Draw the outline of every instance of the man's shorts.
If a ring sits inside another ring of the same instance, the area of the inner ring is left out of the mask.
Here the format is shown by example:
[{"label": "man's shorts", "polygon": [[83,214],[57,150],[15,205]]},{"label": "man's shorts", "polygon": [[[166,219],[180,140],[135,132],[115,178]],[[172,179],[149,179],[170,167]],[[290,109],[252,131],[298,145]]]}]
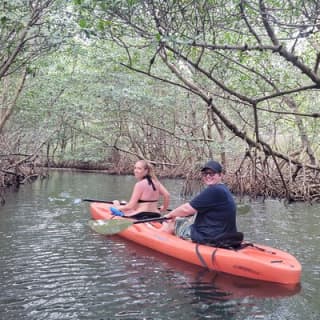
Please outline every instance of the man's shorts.
[{"label": "man's shorts", "polygon": [[188,218],[177,218],[175,224],[175,235],[179,236],[180,238],[187,239],[191,240],[191,226],[193,222]]}]

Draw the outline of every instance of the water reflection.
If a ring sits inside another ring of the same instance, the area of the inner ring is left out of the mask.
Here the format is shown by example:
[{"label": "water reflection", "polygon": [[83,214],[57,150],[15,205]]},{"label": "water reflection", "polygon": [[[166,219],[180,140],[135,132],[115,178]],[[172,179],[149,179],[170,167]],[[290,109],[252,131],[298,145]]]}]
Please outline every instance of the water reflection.
[{"label": "water reflection", "polygon": [[140,256],[145,258],[144,263],[146,267],[150,261],[157,259],[160,263],[165,264],[168,268],[167,278],[171,272],[174,276],[178,272],[183,274],[183,283],[177,286],[184,291],[193,293],[202,300],[218,300],[237,299],[250,296],[257,298],[278,297],[285,297],[297,294],[301,289],[301,284],[291,285],[285,285],[253,280],[222,273],[215,272],[207,270],[198,266],[192,265],[141,246],[123,239],[121,240],[125,242],[129,254],[134,257]]},{"label": "water reflection", "polygon": [[[279,298],[291,297],[300,292],[300,285],[288,286],[253,280],[237,277],[221,273],[215,273],[211,271],[207,271],[200,267],[191,265],[120,238],[114,236],[107,239],[116,243],[124,243],[125,251],[118,252],[118,259],[126,259],[126,269],[121,271],[126,273],[130,280],[127,284],[126,297],[130,296],[130,300],[122,300],[126,311],[121,311],[122,316],[128,316],[138,312],[132,302],[132,298],[137,305],[142,305],[145,309],[145,304],[149,303],[153,305],[153,314],[161,319],[241,319],[238,312],[254,316],[259,308],[259,299],[273,298],[273,309],[280,302]],[[141,318],[135,318],[140,320],[145,313],[140,311]],[[148,290],[149,295],[145,296],[144,290]],[[162,317],[166,310],[166,318]]]},{"label": "water reflection", "polygon": [[[103,174],[89,174],[58,172],[45,181],[39,181],[21,188],[18,193],[8,195],[6,205],[0,209],[0,319],[52,320],[63,319],[99,320],[118,319],[134,320],[153,319],[161,320],[216,319],[226,320],[261,319],[318,319],[320,311],[318,302],[320,283],[319,275],[320,239],[319,234],[320,206],[309,207],[296,205],[287,207],[277,202],[251,202],[251,211],[238,216],[239,227],[249,241],[261,243],[286,250],[296,256],[303,266],[302,289],[255,281],[222,274],[215,274],[145,248],[115,236],[106,237],[93,233],[86,224],[89,218],[88,205],[73,200],[82,198],[113,199],[128,199],[134,179],[130,177],[107,176]],[[173,207],[184,201],[179,195],[179,181],[167,180],[165,184],[173,195]]]}]

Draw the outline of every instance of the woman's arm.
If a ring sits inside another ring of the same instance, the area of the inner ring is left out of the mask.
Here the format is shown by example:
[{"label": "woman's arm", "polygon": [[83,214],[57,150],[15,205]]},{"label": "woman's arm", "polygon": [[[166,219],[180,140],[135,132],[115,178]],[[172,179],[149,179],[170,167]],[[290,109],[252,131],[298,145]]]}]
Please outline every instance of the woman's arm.
[{"label": "woman's arm", "polygon": [[124,211],[133,210],[135,209],[142,194],[142,190],[141,186],[138,181],[134,186],[133,191],[131,197],[129,201],[126,205],[116,205],[115,207],[120,210],[126,212]]}]

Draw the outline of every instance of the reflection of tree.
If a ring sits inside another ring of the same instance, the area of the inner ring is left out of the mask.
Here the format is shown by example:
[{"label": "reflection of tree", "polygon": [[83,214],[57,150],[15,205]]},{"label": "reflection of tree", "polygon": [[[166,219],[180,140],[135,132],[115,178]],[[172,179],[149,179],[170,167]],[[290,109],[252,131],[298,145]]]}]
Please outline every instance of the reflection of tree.
[{"label": "reflection of tree", "polygon": [[[211,147],[218,138],[222,147],[220,151],[224,160],[225,146],[231,148],[227,141],[235,137],[248,147],[242,161],[229,162],[228,167],[234,169],[239,179],[233,183],[235,189],[266,195],[279,195],[292,199],[318,199],[320,181],[317,173],[320,169],[316,158],[317,146],[316,139],[318,132],[314,122],[320,115],[314,102],[319,96],[320,79],[318,72],[320,57],[318,42],[318,11],[317,2],[311,1],[302,5],[298,1],[278,2],[270,3],[266,1],[253,2],[243,0],[239,2],[227,1],[168,1],[144,1],[107,4],[95,1],[96,8],[92,12],[95,19],[91,24],[96,26],[95,31],[102,38],[109,38],[126,50],[128,60],[124,65],[130,69],[184,89],[196,96],[200,97],[210,112],[203,138],[204,143]],[[144,65],[136,63],[135,56],[138,50],[143,51],[148,62]],[[160,64],[165,65],[170,72],[166,74],[157,72]],[[307,189],[300,186],[311,184],[316,185]],[[81,14],[86,17],[82,8]]]}]

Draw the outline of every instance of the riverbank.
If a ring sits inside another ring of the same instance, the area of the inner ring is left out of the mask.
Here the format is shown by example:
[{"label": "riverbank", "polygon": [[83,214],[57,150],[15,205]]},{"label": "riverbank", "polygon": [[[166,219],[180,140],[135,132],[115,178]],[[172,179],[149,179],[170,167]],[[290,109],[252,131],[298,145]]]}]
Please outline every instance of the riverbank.
[{"label": "riverbank", "polygon": [[[248,197],[252,199],[262,198],[286,200],[288,202],[306,202],[313,203],[320,202],[320,177],[317,171],[306,170],[299,170],[293,177],[291,172],[283,171],[280,175],[278,170],[267,171],[262,168],[257,169],[248,166],[239,167],[236,162],[231,162],[234,167],[228,167],[228,171],[225,173],[224,180],[232,192],[239,197]],[[0,169],[0,203],[5,203],[4,191],[11,188],[16,189],[22,184],[33,181],[38,178],[44,179],[50,174],[50,170],[58,170],[86,172],[99,172],[111,175],[132,175],[133,165],[133,161],[128,159],[120,161],[116,164],[104,162],[104,163],[70,161],[66,161],[59,163],[40,163],[19,161],[13,165],[9,162],[5,163],[6,167]],[[192,193],[201,186],[201,179],[199,173],[200,165],[185,164],[180,166],[157,163],[155,166],[155,172],[159,178],[184,179],[182,195],[188,195]],[[0,165],[4,165],[3,160]]]}]

